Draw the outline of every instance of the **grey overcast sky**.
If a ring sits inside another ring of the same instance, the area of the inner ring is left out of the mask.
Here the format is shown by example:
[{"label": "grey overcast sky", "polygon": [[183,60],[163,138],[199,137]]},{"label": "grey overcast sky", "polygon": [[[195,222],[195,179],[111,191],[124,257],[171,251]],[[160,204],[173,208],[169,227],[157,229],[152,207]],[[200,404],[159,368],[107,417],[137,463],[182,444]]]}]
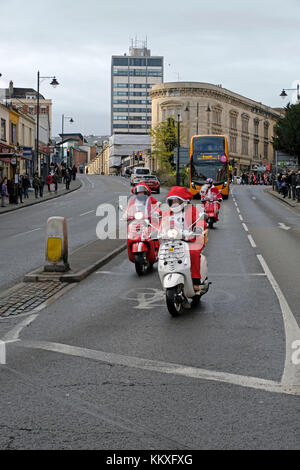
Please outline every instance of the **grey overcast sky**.
[{"label": "grey overcast sky", "polygon": [[[8,86],[9,81],[13,80],[15,87],[36,87],[37,70],[44,76],[55,75],[61,85],[53,90],[46,79],[41,85],[41,94],[53,100],[53,129],[55,135],[61,132],[61,115],[72,116],[75,122],[72,126],[66,122],[64,130],[86,134],[106,135],[110,133],[110,76],[111,56],[128,53],[131,38],[146,39],[152,54],[164,56],[165,73],[163,81],[179,81],[195,81],[219,84],[230,90],[273,107],[283,106],[283,102],[279,96],[282,88],[294,88],[300,80],[300,0],[229,0],[225,1],[191,0],[114,0],[103,2],[96,0],[9,0],[0,0],[0,87]],[[295,99],[294,93],[290,91],[289,100]]]}]

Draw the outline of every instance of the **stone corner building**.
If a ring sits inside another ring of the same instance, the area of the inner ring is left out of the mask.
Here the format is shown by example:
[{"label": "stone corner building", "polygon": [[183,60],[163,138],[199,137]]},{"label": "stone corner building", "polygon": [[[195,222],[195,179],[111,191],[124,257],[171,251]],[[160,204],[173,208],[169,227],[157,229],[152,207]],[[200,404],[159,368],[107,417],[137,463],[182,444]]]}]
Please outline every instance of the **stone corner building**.
[{"label": "stone corner building", "polygon": [[233,163],[234,173],[238,175],[244,171],[254,170],[259,166],[271,165],[274,161],[274,152],[272,144],[273,128],[281,114],[281,110],[274,109],[228,90],[219,85],[197,82],[171,82],[158,85],[154,85],[150,93],[152,101],[152,127],[154,128],[161,122],[172,116],[177,121],[179,113],[182,128],[185,134],[185,142],[181,141],[181,146],[189,147],[190,138],[194,135],[201,134],[223,134],[227,136],[229,145],[229,155]]}]

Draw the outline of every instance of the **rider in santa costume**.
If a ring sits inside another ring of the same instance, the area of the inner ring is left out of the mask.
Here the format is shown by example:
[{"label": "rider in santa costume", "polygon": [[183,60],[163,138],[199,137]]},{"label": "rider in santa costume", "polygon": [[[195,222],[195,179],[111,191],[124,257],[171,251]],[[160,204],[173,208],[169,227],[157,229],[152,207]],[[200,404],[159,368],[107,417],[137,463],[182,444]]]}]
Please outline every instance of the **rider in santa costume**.
[{"label": "rider in santa costume", "polygon": [[186,187],[174,186],[170,191],[167,197],[167,202],[170,208],[163,213],[160,231],[163,233],[167,233],[168,229],[179,227],[183,230],[188,230],[190,233],[196,226],[198,234],[190,237],[186,240],[190,242],[191,273],[195,290],[200,290],[201,276],[200,270],[201,260],[201,254],[206,242],[206,238],[203,233],[207,226],[206,221],[203,220],[195,221],[200,217],[200,213],[196,207],[191,204],[191,202],[193,197]]}]

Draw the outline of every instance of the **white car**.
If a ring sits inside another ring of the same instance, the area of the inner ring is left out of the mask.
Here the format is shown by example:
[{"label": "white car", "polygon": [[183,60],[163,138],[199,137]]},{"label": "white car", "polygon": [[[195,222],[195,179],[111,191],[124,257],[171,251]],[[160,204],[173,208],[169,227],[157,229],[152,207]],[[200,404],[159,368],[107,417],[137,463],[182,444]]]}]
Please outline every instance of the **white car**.
[{"label": "white car", "polygon": [[143,181],[143,177],[146,176],[150,176],[151,174],[151,172],[149,168],[139,167],[134,167],[130,179],[131,186],[134,186],[140,182]]}]

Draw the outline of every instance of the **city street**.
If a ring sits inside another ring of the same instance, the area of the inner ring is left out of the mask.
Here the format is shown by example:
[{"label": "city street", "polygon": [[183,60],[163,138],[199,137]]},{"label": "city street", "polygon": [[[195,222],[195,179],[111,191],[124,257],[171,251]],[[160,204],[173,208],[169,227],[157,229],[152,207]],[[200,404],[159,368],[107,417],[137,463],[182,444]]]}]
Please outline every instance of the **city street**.
[{"label": "city street", "polygon": [[[205,253],[208,263],[208,275],[212,285],[198,307],[176,318],[169,315],[156,267],[151,273],[139,278],[125,251],[81,282],[69,285],[62,296],[38,313],[20,316],[0,318],[0,339],[6,343],[6,363],[0,366],[0,449],[182,449],[294,449],[299,447],[300,423],[300,347],[299,268],[300,216],[298,211],[267,195],[265,186],[233,186],[229,199],[222,203],[219,222],[210,231]],[[0,216],[0,285],[1,291],[21,281],[25,274],[43,264],[45,253],[45,227],[48,216],[66,216],[68,223],[70,252],[96,238],[97,205],[109,202],[116,206],[120,195],[129,195],[130,185],[127,179],[114,176],[81,175],[82,188],[66,196]],[[163,201],[168,191],[164,188],[157,198]]]}]

